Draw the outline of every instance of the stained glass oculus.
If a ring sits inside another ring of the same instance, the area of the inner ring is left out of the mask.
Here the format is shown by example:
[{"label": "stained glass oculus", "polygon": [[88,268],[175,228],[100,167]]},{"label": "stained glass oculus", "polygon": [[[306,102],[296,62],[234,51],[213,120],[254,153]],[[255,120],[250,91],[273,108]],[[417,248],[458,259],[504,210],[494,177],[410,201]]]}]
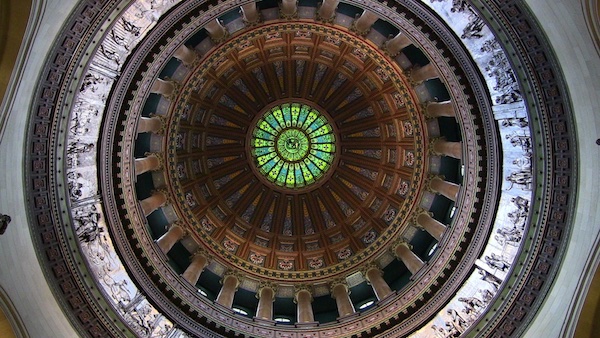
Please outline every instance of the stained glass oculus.
[{"label": "stained glass oculus", "polygon": [[252,133],[251,144],[254,162],[259,171],[269,181],[278,186],[294,189],[306,187],[318,181],[328,172],[334,160],[336,148],[334,131],[326,117],[316,109],[306,104],[291,103],[278,105],[267,111],[257,122]]}]

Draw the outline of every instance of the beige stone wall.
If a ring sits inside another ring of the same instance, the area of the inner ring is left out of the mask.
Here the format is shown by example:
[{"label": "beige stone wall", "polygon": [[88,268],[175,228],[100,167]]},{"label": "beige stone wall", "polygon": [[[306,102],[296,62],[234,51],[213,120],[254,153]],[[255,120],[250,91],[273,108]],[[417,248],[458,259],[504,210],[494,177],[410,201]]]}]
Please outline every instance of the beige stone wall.
[{"label": "beige stone wall", "polygon": [[27,224],[23,186],[24,176],[20,166],[24,163],[23,154],[24,137],[27,119],[38,76],[48,50],[51,48],[55,37],[74,5],[74,0],[47,1],[35,0],[32,4],[32,11],[28,30],[24,38],[24,50],[20,53],[16,62],[13,74],[19,80],[7,90],[7,96],[0,115],[6,117],[6,125],[0,142],[0,212],[11,215],[12,219],[5,234],[0,237],[0,285],[10,297],[27,330],[31,337],[77,337],[72,327],[65,317],[47,285],[35,253]]},{"label": "beige stone wall", "polygon": [[565,78],[568,84],[575,114],[580,157],[579,170],[579,195],[577,199],[577,209],[574,228],[566,257],[562,264],[562,268],[534,323],[527,332],[526,337],[572,337],[583,299],[594,272],[589,266],[595,266],[598,261],[598,247],[600,243],[600,214],[598,210],[600,198],[600,181],[598,177],[600,166],[600,147],[595,142],[600,136],[600,62],[600,58],[588,33],[581,6],[578,1],[568,0],[553,0],[550,5],[547,0],[527,0],[552,43],[562,67]]}]

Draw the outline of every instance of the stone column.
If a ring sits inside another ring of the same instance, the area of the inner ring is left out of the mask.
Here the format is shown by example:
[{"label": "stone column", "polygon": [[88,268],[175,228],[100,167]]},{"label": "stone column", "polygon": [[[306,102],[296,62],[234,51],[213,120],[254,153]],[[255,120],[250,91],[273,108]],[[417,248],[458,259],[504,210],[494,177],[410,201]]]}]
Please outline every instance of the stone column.
[{"label": "stone column", "polygon": [[190,283],[190,284],[195,285],[197,282],[203,270],[208,264],[208,259],[206,255],[202,252],[196,252],[191,258],[191,262],[183,274],[182,277]]},{"label": "stone column", "polygon": [[372,25],[378,20],[378,16],[374,13],[365,9],[362,14],[358,18],[354,20],[351,27],[352,27],[354,31],[361,35],[367,35],[370,30]]},{"label": "stone column", "polygon": [[411,251],[412,247],[407,242],[401,241],[396,244],[393,248],[393,251],[397,258],[399,258],[413,275],[425,264],[415,253]]},{"label": "stone column", "polygon": [[199,60],[199,56],[198,54],[195,50],[191,49],[184,45],[182,45],[174,52],[174,57],[180,60],[184,65],[188,66],[192,66],[198,62]]},{"label": "stone column", "polygon": [[339,3],[339,0],[323,0],[323,1],[320,5],[317,10],[317,18],[323,21],[330,22],[334,20],[336,14],[336,10]]},{"label": "stone column", "polygon": [[166,98],[170,98],[175,95],[177,94],[177,85],[175,82],[171,81],[166,81],[159,78],[153,83],[153,84],[150,90],[151,93],[159,94],[165,97]]},{"label": "stone column", "polygon": [[143,211],[145,216],[147,216],[159,208],[166,204],[167,200],[166,194],[160,191],[155,191],[153,195],[141,201],[140,202]]},{"label": "stone column", "polygon": [[297,16],[297,0],[282,0],[280,6],[280,16],[283,18],[289,19],[293,18]]},{"label": "stone column", "polygon": [[458,159],[462,159],[462,142],[451,142],[447,141],[442,138],[438,138],[432,140],[431,148],[434,154],[452,157]]},{"label": "stone column", "polygon": [[256,2],[251,2],[240,7],[240,11],[244,22],[247,26],[251,26],[257,24],[260,20],[260,14],[257,9]]},{"label": "stone column", "polygon": [[453,106],[451,101],[446,101],[442,102],[431,102],[427,104],[426,109],[425,107],[426,112],[425,112],[427,116],[432,118],[443,117],[456,117],[456,113]]},{"label": "stone column", "polygon": [[437,177],[432,178],[430,182],[429,186],[432,191],[442,195],[452,200],[452,201],[456,201],[458,194],[460,186],[454,183],[445,181],[439,177],[435,176]]},{"label": "stone column", "polygon": [[154,116],[149,118],[145,117],[141,117],[138,123],[137,134],[142,133],[149,132],[157,134],[162,134],[164,127],[165,122],[163,117],[159,116]]},{"label": "stone column", "polygon": [[368,282],[370,283],[373,289],[378,300],[382,300],[392,293],[392,290],[382,277],[383,273],[379,267],[375,265],[369,265],[363,270],[363,274]]},{"label": "stone column", "polygon": [[156,242],[159,247],[163,253],[167,254],[171,249],[176,242],[182,239],[185,235],[185,231],[179,226],[173,223],[169,228],[167,232],[160,237]]},{"label": "stone column", "polygon": [[263,283],[259,288],[258,292],[256,296],[259,300],[258,306],[256,312],[256,317],[262,319],[269,320],[273,320],[273,303],[275,299],[276,290],[275,286],[269,283]]},{"label": "stone column", "polygon": [[229,32],[226,29],[221,23],[220,20],[216,19],[206,24],[205,29],[207,30],[208,34],[213,42],[215,43],[219,43],[223,41],[229,36]]},{"label": "stone column", "polygon": [[446,226],[435,219],[431,217],[429,213],[424,212],[417,215],[416,220],[416,225],[427,231],[431,235],[437,240],[439,241],[446,230]]},{"label": "stone column", "polygon": [[423,82],[427,80],[439,77],[439,76],[435,67],[432,63],[430,63],[422,67],[416,68],[411,69],[410,75],[412,83],[418,84]]},{"label": "stone column", "polygon": [[343,317],[355,313],[355,309],[351,301],[349,287],[345,281],[334,281],[331,285],[331,290],[330,288],[331,295],[336,301],[339,317]]},{"label": "stone column", "polygon": [[314,316],[312,306],[311,304],[313,300],[312,294],[308,286],[303,286],[297,287],[294,299],[294,301],[297,305],[297,323],[309,323],[314,322]]},{"label": "stone column", "polygon": [[231,272],[225,274],[221,281],[222,287],[217,297],[216,302],[228,308],[232,308],[235,293],[237,290],[240,283],[239,279],[237,275]]},{"label": "stone column", "polygon": [[135,158],[135,171],[136,175],[140,175],[146,172],[159,170],[161,166],[160,160],[158,156],[154,154],[147,154],[147,157],[143,158]]},{"label": "stone column", "polygon": [[396,56],[403,49],[408,46],[412,44],[412,42],[405,34],[399,33],[395,36],[395,37],[389,40],[384,43],[384,50],[389,54],[392,56]]}]

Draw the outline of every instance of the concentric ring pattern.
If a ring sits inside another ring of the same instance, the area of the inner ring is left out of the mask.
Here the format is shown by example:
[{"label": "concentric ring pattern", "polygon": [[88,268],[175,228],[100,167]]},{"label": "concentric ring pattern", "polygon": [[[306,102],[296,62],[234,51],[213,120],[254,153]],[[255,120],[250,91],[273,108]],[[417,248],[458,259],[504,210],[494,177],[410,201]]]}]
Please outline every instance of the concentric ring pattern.
[{"label": "concentric ring pattern", "polygon": [[[37,239],[65,295],[79,285],[68,301],[88,334],[99,336],[131,335],[174,337],[191,336],[337,337],[458,336],[473,333],[502,337],[514,334],[552,275],[556,254],[567,207],[554,210],[549,201],[566,206],[570,197],[553,191],[555,185],[569,186],[569,157],[537,158],[533,155],[569,150],[568,134],[554,146],[543,142],[546,133],[561,133],[571,127],[566,120],[549,127],[547,114],[566,116],[562,103],[544,110],[543,95],[560,91],[560,85],[543,91],[536,80],[552,78],[552,69],[539,78],[528,78],[511,68],[513,64],[533,69],[528,60],[546,60],[543,53],[511,59],[476,8],[465,1],[328,1],[264,1],[239,4],[232,1],[145,1],[97,3],[82,0],[81,15],[74,19],[56,52],[35,105],[40,109],[30,128],[32,163],[31,184],[37,189],[30,208],[43,232]],[[516,9],[498,6],[500,12],[523,18]],[[48,125],[69,127],[49,134]],[[50,181],[56,194],[43,190]]]},{"label": "concentric ring pattern", "polygon": [[[424,176],[424,124],[406,78],[399,67],[390,67],[382,53],[366,43],[358,42],[347,31],[314,23],[283,23],[250,29],[233,38],[234,43],[218,45],[180,85],[180,94],[174,101],[166,137],[170,145],[168,162],[170,195],[175,196],[174,207],[183,215],[181,224],[213,253],[227,257],[228,264],[249,274],[268,276],[286,276],[298,282],[319,276],[335,275],[351,269],[379,250],[407,225],[408,219],[397,219],[399,214],[408,214],[415,208]],[[312,271],[300,274],[282,273],[293,271]],[[400,185],[416,188],[399,191]]]}]

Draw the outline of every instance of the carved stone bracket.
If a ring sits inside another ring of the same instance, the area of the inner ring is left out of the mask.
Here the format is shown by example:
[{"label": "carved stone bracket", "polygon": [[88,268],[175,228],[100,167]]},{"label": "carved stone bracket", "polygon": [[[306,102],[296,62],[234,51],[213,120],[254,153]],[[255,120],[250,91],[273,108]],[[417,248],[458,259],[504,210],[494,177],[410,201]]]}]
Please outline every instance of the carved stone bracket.
[{"label": "carved stone bracket", "polygon": [[294,287],[294,303],[297,303],[297,296],[299,292],[304,291],[308,291],[311,296],[311,302],[313,299],[313,290],[310,284],[299,284]]},{"label": "carved stone bracket", "polygon": [[[152,113],[148,116],[152,118],[156,118],[160,121],[160,125],[159,129],[154,132],[159,135],[164,135],[166,134],[167,124],[167,120],[165,116],[157,114]],[[174,91],[178,91],[179,87],[176,86],[176,90]],[[176,92],[175,94],[171,94],[171,95],[176,96]]]},{"label": "carved stone bracket", "polygon": [[[158,160],[158,167],[152,169],[151,171],[160,171],[164,170],[164,157],[162,153],[151,152],[147,152],[144,154],[146,157],[155,156]],[[165,193],[167,196],[169,195]]]},{"label": "carved stone bracket", "polygon": [[[265,281],[261,281],[257,290],[256,297],[256,298],[260,299],[260,294],[263,288],[271,288],[269,289],[273,290],[273,294],[276,294],[278,290],[278,285],[274,283]],[[275,301],[275,299],[273,296],[273,301]]]}]

